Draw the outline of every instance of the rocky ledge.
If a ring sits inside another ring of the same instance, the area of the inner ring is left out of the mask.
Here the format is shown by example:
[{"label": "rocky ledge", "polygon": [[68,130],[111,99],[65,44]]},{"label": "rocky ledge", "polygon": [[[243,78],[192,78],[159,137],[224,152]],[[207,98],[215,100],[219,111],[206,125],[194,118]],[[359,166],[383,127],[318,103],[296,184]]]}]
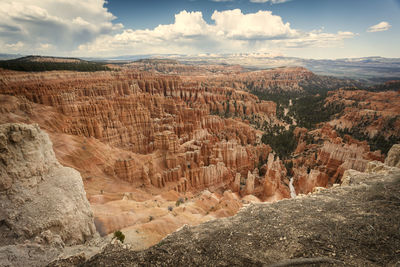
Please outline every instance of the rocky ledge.
[{"label": "rocky ledge", "polygon": [[[116,245],[107,247],[103,252],[86,261],[82,257],[80,261],[75,258],[74,264],[84,266],[111,266],[117,264],[121,266],[237,266],[377,266],[399,266],[400,259],[400,169],[394,166],[399,166],[399,148],[397,144],[389,154],[386,163],[370,162],[365,173],[349,170],[344,173],[344,185],[328,189],[322,189],[315,193],[289,200],[284,200],[273,203],[252,204],[242,209],[236,216],[212,221],[193,227],[185,227],[168,236],[157,245],[143,251],[133,251]],[[68,260],[57,262],[58,266],[68,265]]]}]

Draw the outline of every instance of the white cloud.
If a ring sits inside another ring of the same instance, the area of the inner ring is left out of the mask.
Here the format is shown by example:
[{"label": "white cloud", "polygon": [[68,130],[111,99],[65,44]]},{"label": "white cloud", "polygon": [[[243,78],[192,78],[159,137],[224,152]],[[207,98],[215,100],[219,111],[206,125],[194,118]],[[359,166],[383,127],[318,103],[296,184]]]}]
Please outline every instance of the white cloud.
[{"label": "white cloud", "polygon": [[18,43],[6,44],[5,43],[5,47],[10,50],[13,51],[17,51],[21,50],[24,46],[24,43],[20,41],[16,42]]},{"label": "white cloud", "polygon": [[381,22],[368,28],[367,31],[368,32],[375,32],[386,31],[390,29],[391,27],[391,26],[388,22],[384,21]]},{"label": "white cloud", "polygon": [[[184,10],[175,15],[175,21],[171,24],[161,24],[152,29],[133,29],[125,28],[120,24],[113,23],[114,16],[104,6],[104,0],[43,0],[39,1],[23,0],[1,0],[0,5],[0,48],[5,49],[1,52],[15,52],[29,54],[39,53],[44,54],[88,56],[112,56],[128,54],[170,54],[174,53],[185,54],[212,53],[247,53],[265,51],[281,51],[286,48],[301,47],[315,47],[338,46],[345,38],[351,38],[355,35],[350,32],[327,33],[322,30],[307,32],[292,28],[289,22],[285,22],[280,16],[274,14],[270,11],[259,11],[255,13],[243,14],[240,9],[221,11],[214,11],[211,17],[214,23],[208,23],[204,20],[202,12],[188,12]],[[276,2],[283,0],[272,0]]]},{"label": "white cloud", "polygon": [[48,51],[48,50],[53,48],[53,45],[47,43],[45,44],[40,44],[38,50],[47,51]]},{"label": "white cloud", "polygon": [[125,29],[122,33],[102,37],[93,42],[81,45],[79,49],[79,54],[95,54],[100,52],[104,55],[131,54],[163,54],[182,53],[180,54],[254,52],[270,50],[276,51],[286,48],[311,47],[328,47],[337,46],[345,39],[354,37],[354,33],[348,32],[326,33],[321,30],[304,32],[291,28],[290,23],[284,22],[280,16],[273,15],[271,11],[260,11],[255,13],[243,14],[240,9],[221,11],[214,11],[211,18],[215,23],[209,24],[204,20],[201,12],[191,12],[183,11],[175,15],[175,20],[173,24],[165,25],[160,25],[153,29],[139,30]]},{"label": "white cloud", "polygon": [[283,40],[272,40],[271,42],[278,45],[289,48],[319,47],[321,48],[326,47],[336,47],[342,41],[346,39],[353,38],[356,34],[349,32],[338,31],[337,33],[325,33],[320,30],[316,30],[311,32],[299,34],[298,38],[294,38]]},{"label": "white cloud", "polygon": [[283,23],[283,22],[280,16],[272,15],[272,11],[259,11],[256,13],[244,14],[238,9],[230,10],[219,12],[215,10],[211,18],[215,21],[215,29],[218,35],[222,35],[228,38],[235,39],[260,39],[283,38],[297,35],[296,31],[290,28],[290,23]]},{"label": "white cloud", "polygon": [[[115,17],[103,7],[104,0],[89,0],[85,1],[77,0],[43,0],[39,1],[23,0],[2,0],[0,3],[0,17],[2,18],[0,24],[0,46],[6,47],[11,44],[18,42],[25,43],[24,48],[31,51],[37,49],[42,50],[47,46],[42,46],[46,43],[48,48],[52,47],[62,50],[67,50],[84,43],[92,41],[102,34],[110,34],[115,30],[122,28],[122,24],[113,24],[112,21]],[[30,52],[22,49],[22,51]]]},{"label": "white cloud", "polygon": [[292,0],[250,0],[250,2],[255,3],[263,3],[270,2],[272,4],[276,4],[283,3],[291,1]]}]

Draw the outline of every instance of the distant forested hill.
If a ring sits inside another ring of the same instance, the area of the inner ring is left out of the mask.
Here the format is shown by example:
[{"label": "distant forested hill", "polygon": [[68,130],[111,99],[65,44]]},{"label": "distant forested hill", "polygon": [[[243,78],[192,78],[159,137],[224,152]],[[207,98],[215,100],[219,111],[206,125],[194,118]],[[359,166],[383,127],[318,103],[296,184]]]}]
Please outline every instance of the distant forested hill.
[{"label": "distant forested hill", "polygon": [[95,71],[100,71],[111,70],[104,64],[96,62],[85,61],[80,59],[74,58],[47,57],[37,56],[28,56],[20,58],[0,61],[0,68],[19,71],[37,72],[40,71],[63,70],[80,71],[86,71],[90,72]]}]

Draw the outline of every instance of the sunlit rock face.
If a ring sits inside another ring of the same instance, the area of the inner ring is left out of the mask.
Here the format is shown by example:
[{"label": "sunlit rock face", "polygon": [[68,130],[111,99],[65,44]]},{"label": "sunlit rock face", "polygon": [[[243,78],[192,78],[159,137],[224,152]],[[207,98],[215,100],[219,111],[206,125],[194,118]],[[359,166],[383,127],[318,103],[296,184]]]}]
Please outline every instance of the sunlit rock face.
[{"label": "sunlit rock face", "polygon": [[387,156],[385,160],[385,164],[389,166],[396,167],[400,167],[400,144],[397,144],[393,146],[392,147],[389,151]]},{"label": "sunlit rock face", "polygon": [[47,134],[40,130],[38,126],[11,123],[0,125],[0,171],[1,175],[0,192],[0,199],[2,204],[0,210],[2,224],[0,231],[2,238],[1,245],[8,245],[28,239],[41,238],[45,236],[49,239],[64,244],[77,244],[82,243],[92,237],[95,232],[93,220],[93,214],[87,200],[80,174],[74,169],[62,166],[57,160],[53,151],[52,144]]}]

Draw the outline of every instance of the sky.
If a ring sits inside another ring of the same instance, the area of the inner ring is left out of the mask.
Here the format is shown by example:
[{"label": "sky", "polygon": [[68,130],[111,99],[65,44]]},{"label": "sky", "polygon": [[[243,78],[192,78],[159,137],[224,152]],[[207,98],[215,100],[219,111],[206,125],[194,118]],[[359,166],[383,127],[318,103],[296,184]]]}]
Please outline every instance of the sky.
[{"label": "sky", "polygon": [[400,57],[400,0],[145,0],[141,1],[125,0],[0,0],[0,53],[90,57],[111,57],[127,55],[152,55],[175,54],[189,55],[250,53],[259,53],[271,56],[291,56],[305,58],[346,58],[371,56]]}]

